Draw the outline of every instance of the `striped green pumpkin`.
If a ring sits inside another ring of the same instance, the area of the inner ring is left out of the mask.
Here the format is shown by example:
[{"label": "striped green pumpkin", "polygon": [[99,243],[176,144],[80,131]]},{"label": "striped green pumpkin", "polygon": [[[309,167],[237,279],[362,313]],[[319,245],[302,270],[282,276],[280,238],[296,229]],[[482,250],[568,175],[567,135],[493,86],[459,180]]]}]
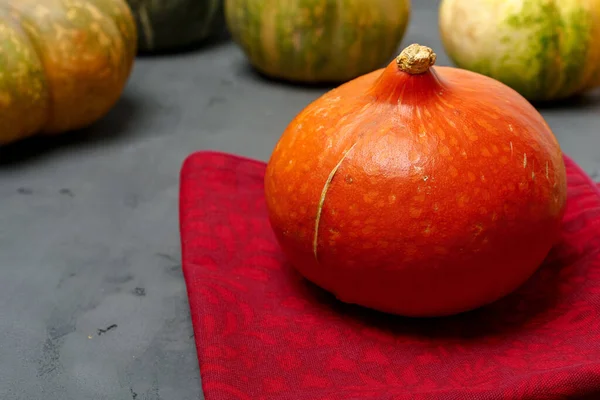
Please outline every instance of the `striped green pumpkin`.
[{"label": "striped green pumpkin", "polygon": [[133,12],[139,32],[139,38],[138,49],[143,52],[156,52],[176,50],[194,45],[225,30],[222,0],[127,0]]},{"label": "striped green pumpkin", "polygon": [[531,101],[548,101],[566,98],[586,91],[600,85],[600,0],[442,0],[439,14],[441,35],[447,53],[457,66],[492,77],[510,86]]},{"label": "striped green pumpkin", "polygon": [[346,81],[381,67],[395,56],[408,24],[411,8],[410,0],[225,0],[225,12],[227,25],[234,41],[239,45],[253,66],[265,75],[279,79],[312,83]]}]

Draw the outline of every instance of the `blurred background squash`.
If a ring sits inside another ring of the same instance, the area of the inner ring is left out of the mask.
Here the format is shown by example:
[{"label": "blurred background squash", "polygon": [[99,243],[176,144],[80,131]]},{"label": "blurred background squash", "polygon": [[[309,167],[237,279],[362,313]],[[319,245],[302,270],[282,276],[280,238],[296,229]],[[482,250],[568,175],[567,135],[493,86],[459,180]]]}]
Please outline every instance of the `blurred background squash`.
[{"label": "blurred background squash", "polygon": [[381,67],[394,57],[408,25],[411,5],[409,0],[287,0],[225,0],[225,12],[227,25],[231,34],[255,68],[266,76],[286,80],[313,83],[324,82],[343,82]]},{"label": "blurred background squash", "polygon": [[225,26],[222,0],[127,0],[133,11],[139,31],[139,41],[138,46],[140,51],[145,53],[177,50],[194,45],[204,40],[217,35],[225,31]]},{"label": "blurred background squash", "polygon": [[0,146],[37,134],[57,134],[85,127],[103,117],[114,105],[120,97],[130,74],[136,53],[137,32],[130,10],[125,0],[4,0],[0,5]]},{"label": "blurred background squash", "polygon": [[439,21],[441,36],[446,52],[457,66],[492,77],[510,86],[531,101],[551,101],[570,97],[600,86],[600,0],[516,0],[512,1],[498,0],[475,1],[471,0],[442,0],[439,11]]}]

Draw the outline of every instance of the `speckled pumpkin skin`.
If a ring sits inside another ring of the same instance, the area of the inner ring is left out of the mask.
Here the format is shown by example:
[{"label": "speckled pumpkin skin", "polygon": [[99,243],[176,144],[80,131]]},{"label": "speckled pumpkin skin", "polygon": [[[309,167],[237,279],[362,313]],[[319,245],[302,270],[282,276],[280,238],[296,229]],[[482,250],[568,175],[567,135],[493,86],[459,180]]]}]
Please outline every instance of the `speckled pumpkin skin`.
[{"label": "speckled pumpkin skin", "polygon": [[104,116],[114,105],[119,98],[130,74],[136,53],[137,33],[131,12],[124,0],[2,0],[0,4],[0,144],[6,144],[36,134],[57,134],[86,127]]},{"label": "speckled pumpkin skin", "polygon": [[409,0],[263,0],[224,0],[227,24],[233,38],[240,46],[253,66],[262,73],[274,78],[292,81],[313,83],[326,82],[343,82],[382,67],[395,55],[408,25],[411,8]]},{"label": "speckled pumpkin skin", "polygon": [[469,71],[450,67],[436,67],[421,76],[402,73],[393,61],[388,67],[353,80],[327,93],[309,105],[292,120],[275,147],[266,169],[265,182],[266,203],[274,233],[289,262],[307,278],[344,301],[391,313],[410,316],[435,316],[456,314],[485,305],[515,290],[539,267],[558,237],[566,200],[566,174],[560,146],[541,115],[518,93],[497,81]]},{"label": "speckled pumpkin skin", "polygon": [[600,0],[443,0],[440,6],[439,19],[441,35],[446,51],[457,66],[490,76],[510,86],[532,101],[550,101],[566,98],[600,86]]},{"label": "speckled pumpkin skin", "polygon": [[225,24],[223,12],[223,0],[127,0],[131,7],[137,24],[139,34],[138,49],[143,52],[158,52],[176,50],[196,44],[225,30]]}]

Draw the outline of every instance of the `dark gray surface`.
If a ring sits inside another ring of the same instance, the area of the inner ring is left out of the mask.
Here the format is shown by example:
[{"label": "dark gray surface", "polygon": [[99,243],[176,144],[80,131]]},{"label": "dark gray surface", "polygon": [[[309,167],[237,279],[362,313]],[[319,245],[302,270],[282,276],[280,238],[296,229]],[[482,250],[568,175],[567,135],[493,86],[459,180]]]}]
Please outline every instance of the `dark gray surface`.
[{"label": "dark gray surface", "polygon": [[[279,136],[291,118],[325,90],[289,86],[263,80],[250,72],[240,51],[231,42],[180,56],[139,59],[123,98],[110,115],[80,137],[23,143],[0,152],[0,399],[55,400],[185,400],[202,398],[186,293],[179,262],[178,209],[179,169],[185,157],[197,149],[216,149],[266,160]],[[600,165],[600,100],[597,95],[577,105],[542,110],[564,148],[588,173],[596,174]],[[415,1],[412,20],[403,45],[414,42],[432,46],[439,54],[438,64],[449,64],[438,39],[435,2]],[[118,326],[102,335],[98,331],[114,324]]]}]

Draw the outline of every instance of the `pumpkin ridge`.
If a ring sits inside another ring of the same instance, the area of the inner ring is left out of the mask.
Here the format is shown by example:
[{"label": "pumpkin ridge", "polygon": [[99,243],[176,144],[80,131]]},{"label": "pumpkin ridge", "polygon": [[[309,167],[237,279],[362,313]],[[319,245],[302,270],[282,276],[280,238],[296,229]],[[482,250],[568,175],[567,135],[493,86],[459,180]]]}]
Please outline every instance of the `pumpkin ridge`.
[{"label": "pumpkin ridge", "polygon": [[316,260],[318,263],[318,238],[320,221],[323,208],[326,197],[332,181],[337,172],[342,164],[348,156],[360,141],[361,137],[359,137],[353,145],[347,150],[339,161],[334,167],[329,174],[324,186],[322,190],[319,202],[315,219],[315,224],[313,240],[313,252]]},{"label": "pumpkin ridge", "polygon": [[30,32],[23,24],[22,20],[18,18],[15,18],[15,13],[20,13],[16,10],[12,9],[6,4],[7,13],[18,25],[24,33],[40,63],[42,65],[41,72],[46,88],[47,95],[46,98],[46,113],[43,124],[40,128],[43,130],[50,120],[50,116],[52,115],[53,105],[53,99],[52,86],[50,83],[50,78],[48,75],[42,52],[36,41],[32,36]]},{"label": "pumpkin ridge", "polygon": [[18,19],[17,15],[7,7],[0,7],[0,47],[7,57],[3,57],[0,63],[0,146],[17,140],[35,135],[43,125],[46,119],[47,105],[45,97],[48,96],[47,87],[42,70],[43,66],[40,59],[31,46],[31,41]]},{"label": "pumpkin ridge", "polygon": [[154,48],[154,30],[145,2],[137,8],[137,11],[139,16],[140,26],[143,33],[142,36],[146,47],[151,49]]},{"label": "pumpkin ridge", "polygon": [[581,64],[581,60],[589,60],[592,55],[591,51],[593,45],[592,26],[593,22],[588,10],[581,6],[574,9],[564,11],[562,17],[562,24],[563,28],[562,43],[561,71],[563,71],[561,82],[561,89],[559,93],[559,97],[567,97],[575,93],[583,91],[590,82],[590,70],[593,70],[588,63]]}]

